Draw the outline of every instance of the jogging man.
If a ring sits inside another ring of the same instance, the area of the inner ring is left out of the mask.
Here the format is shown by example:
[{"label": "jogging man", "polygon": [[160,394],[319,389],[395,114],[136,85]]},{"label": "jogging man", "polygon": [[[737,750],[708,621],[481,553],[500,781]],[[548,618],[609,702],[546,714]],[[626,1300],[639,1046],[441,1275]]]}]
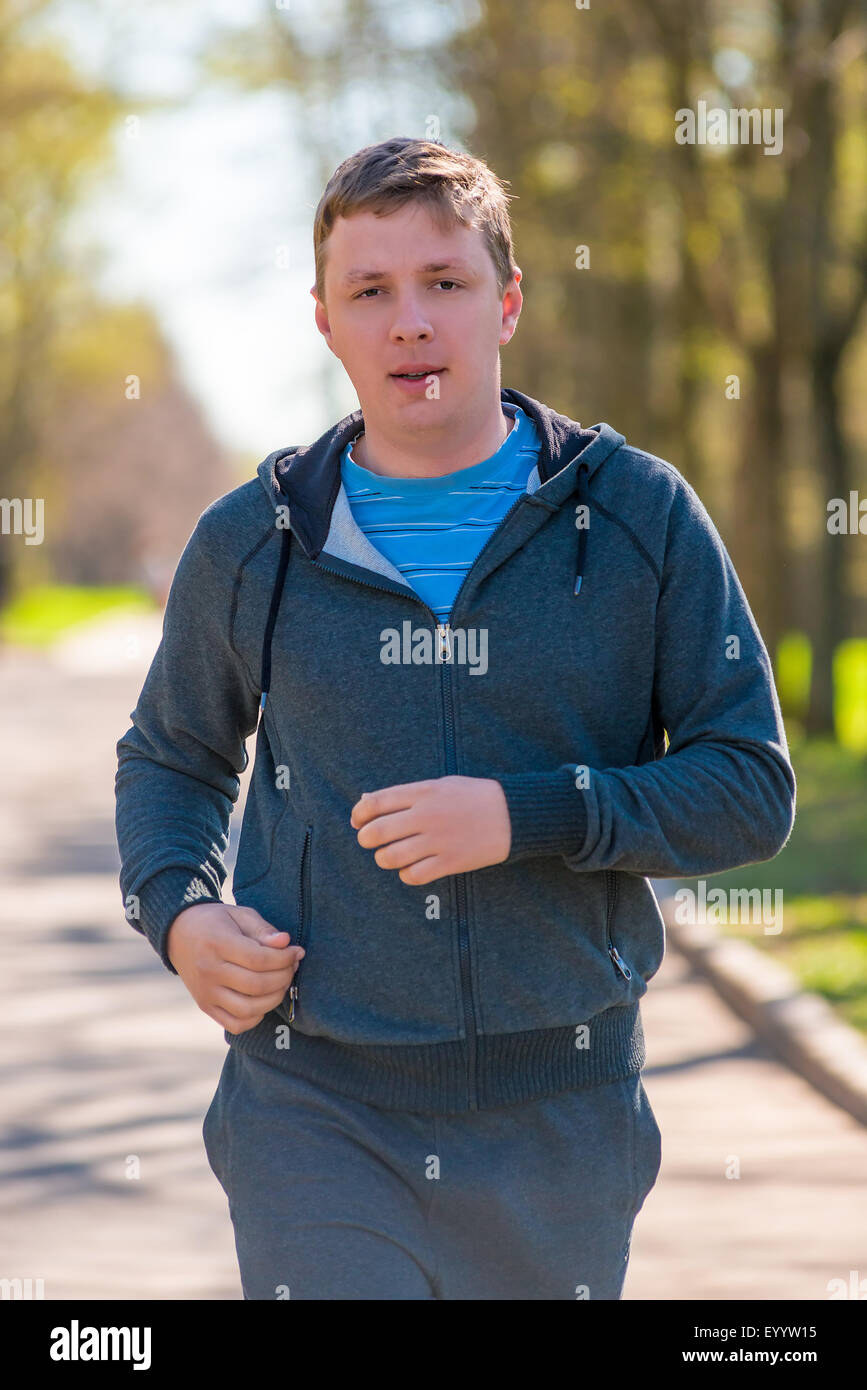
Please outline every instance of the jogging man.
[{"label": "jogging man", "polygon": [[[246,1299],[620,1299],[634,1220],[659,1173],[661,1136],[640,1077],[645,1058],[639,1002],[663,959],[664,926],[648,877],[694,876],[773,858],[790,836],[797,791],[768,655],[725,547],[698,496],[673,465],[630,444],[607,422],[588,427],[500,382],[499,348],[514,334],[522,304],[504,186],[482,162],[426,140],[392,139],[351,156],[332,175],[315,214],[316,324],[351,379],[361,406],[310,445],[276,449],[248,480],[203,511],[181,557],[166,608],[162,638],[118,752],[117,829],[126,915],[224,1033],[229,1049],[203,1131],[209,1162],[227,1194]],[[233,879],[234,905],[221,902],[229,821],[254,728],[257,747]]]}]

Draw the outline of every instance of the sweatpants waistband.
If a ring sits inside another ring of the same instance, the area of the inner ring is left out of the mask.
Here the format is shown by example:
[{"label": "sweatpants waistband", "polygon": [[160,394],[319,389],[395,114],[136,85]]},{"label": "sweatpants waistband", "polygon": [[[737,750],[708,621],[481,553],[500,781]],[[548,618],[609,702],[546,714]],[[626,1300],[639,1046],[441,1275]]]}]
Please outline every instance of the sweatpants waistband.
[{"label": "sweatpants waistband", "polygon": [[646,1053],[639,1003],[611,1007],[582,1024],[513,1033],[475,1036],[475,1098],[470,1087],[470,1054],[465,1040],[415,1045],[350,1045],[288,1029],[277,1014],[269,1014],[255,1027],[237,1035],[224,1031],[227,1043],[277,1067],[380,1108],[428,1113],[461,1113],[524,1103],[568,1090],[594,1086],[625,1078],[644,1068]]}]

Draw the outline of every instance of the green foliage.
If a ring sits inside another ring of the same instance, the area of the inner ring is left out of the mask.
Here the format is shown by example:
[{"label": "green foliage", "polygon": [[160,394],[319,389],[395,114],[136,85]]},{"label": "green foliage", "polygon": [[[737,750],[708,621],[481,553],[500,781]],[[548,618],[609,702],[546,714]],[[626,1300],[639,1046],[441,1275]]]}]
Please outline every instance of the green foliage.
[{"label": "green foliage", "polygon": [[[835,652],[833,664],[835,731],[842,749],[855,754],[867,753],[867,639],[850,639],[839,644]],[[812,646],[804,633],[792,631],[784,635],[777,647],[775,677],[783,714],[794,721],[802,720],[807,710],[812,670]]]},{"label": "green foliage", "polygon": [[145,591],[134,587],[94,588],[54,585],[45,585],[30,589],[9,603],[0,615],[0,640],[33,647],[45,647],[76,626],[108,612],[118,611],[152,612],[158,606]]},{"label": "green foliage", "polygon": [[834,653],[835,717],[837,735],[842,746],[854,752],[867,753],[867,639],[851,639],[840,644]]},{"label": "green foliage", "polygon": [[776,662],[776,683],[783,713],[800,719],[805,716],[808,704],[811,674],[811,643],[803,632],[789,632],[784,635],[778,644]]}]

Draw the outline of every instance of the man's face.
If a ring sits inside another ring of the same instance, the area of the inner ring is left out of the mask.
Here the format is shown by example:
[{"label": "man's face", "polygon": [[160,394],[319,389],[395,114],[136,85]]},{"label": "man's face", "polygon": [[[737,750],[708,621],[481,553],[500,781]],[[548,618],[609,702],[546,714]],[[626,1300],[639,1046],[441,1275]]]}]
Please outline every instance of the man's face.
[{"label": "man's face", "polygon": [[[435,438],[454,424],[489,406],[491,393],[499,394],[499,347],[512,337],[521,308],[520,269],[500,296],[494,266],[480,230],[459,225],[443,232],[423,204],[412,202],[381,218],[367,211],[336,219],[325,249],[325,297],[327,305],[316,298],[315,320],[327,343],[343,365],[356,390],[365,420],[393,439]],[[426,373],[416,384],[399,378],[397,372],[414,367]]]}]

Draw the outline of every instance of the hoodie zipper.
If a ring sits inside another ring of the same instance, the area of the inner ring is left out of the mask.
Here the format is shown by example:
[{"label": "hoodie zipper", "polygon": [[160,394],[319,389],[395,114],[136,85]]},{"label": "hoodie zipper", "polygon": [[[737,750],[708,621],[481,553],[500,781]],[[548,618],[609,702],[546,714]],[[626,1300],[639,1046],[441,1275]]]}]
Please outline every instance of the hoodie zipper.
[{"label": "hoodie zipper", "polygon": [[607,902],[606,931],[608,953],[615,967],[623,978],[628,981],[632,979],[632,972],[617,950],[613,941],[611,925],[617,896],[618,883],[616,873],[610,870],[605,870]]},{"label": "hoodie zipper", "polygon": [[[469,960],[469,933],[467,915],[465,874],[452,875],[455,881],[458,910],[459,950],[461,969],[461,991],[468,1059],[468,1105],[470,1110],[478,1110],[476,1070],[476,1015]],[[448,622],[440,623],[435,612],[416,594],[408,589],[406,597],[416,602],[430,614],[437,635],[441,674],[441,690],[446,730],[446,765],[448,775],[455,772],[453,700],[450,675],[451,643],[452,630]],[[395,593],[392,588],[347,575],[317,559],[313,562],[325,571],[384,592]],[[514,511],[524,498],[519,498],[502,521]],[[493,535],[479,553],[478,560]]]},{"label": "hoodie zipper", "polygon": [[[476,1066],[477,1046],[477,1024],[470,965],[468,912],[465,874],[454,875],[458,907],[459,944],[462,984],[462,994],[468,1054],[468,1100],[470,1110],[478,1110]],[[454,738],[453,690],[450,664],[441,664],[444,715],[447,734],[447,773],[453,774],[457,772]],[[457,614],[460,599],[472,575],[474,569],[495,537],[501,533],[507,522],[528,497],[526,492],[519,496],[502,518],[499,525],[481,548],[459,587],[452,606],[451,615]],[[445,624],[435,623],[440,643],[440,662],[451,663],[452,651],[451,639],[453,630],[448,620]],[[434,610],[427,609],[436,620]]]},{"label": "hoodie zipper", "polygon": [[[477,1047],[477,1024],[470,965],[468,916],[465,874],[452,875],[455,881],[458,915],[459,950],[461,974],[461,992],[468,1060],[467,1088],[469,1110],[479,1110],[476,1071]],[[436,614],[417,594],[408,590],[407,597],[421,605],[432,617],[437,637],[441,674],[441,689],[446,736],[446,766],[448,776],[456,772],[454,733],[453,691],[451,682],[452,630],[449,622],[440,623]],[[515,501],[479,552],[461,584],[452,607],[452,616],[457,609],[458,601],[472,574],[488,547],[529,494],[524,493]],[[357,578],[358,583],[393,594],[393,588]],[[323,563],[319,557],[313,562],[328,572],[355,579]]]},{"label": "hoodie zipper", "polygon": [[[299,874],[299,887],[297,919],[299,923],[299,938],[294,944],[305,948],[308,934],[308,920],[311,902],[310,885],[310,848],[313,826],[308,824],[306,830]],[[289,1005],[286,1017],[289,1023],[294,1022],[296,1005],[298,1000],[301,969],[303,965],[303,959],[299,963],[288,992]]]}]

